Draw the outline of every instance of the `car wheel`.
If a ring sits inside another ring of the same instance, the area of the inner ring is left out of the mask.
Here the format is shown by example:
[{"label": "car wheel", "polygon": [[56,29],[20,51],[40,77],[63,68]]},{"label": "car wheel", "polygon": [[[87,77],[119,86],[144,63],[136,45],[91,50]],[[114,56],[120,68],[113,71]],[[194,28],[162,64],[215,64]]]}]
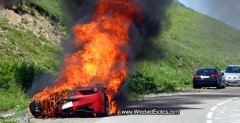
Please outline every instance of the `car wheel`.
[{"label": "car wheel", "polygon": [[41,102],[39,101],[31,101],[29,105],[29,108],[33,116],[37,117],[36,118],[44,116],[42,114],[41,106]]},{"label": "car wheel", "polygon": [[223,90],[226,86],[226,84],[222,83],[221,87]]},{"label": "car wheel", "polygon": [[217,89],[221,89],[221,83],[218,83],[216,87]]},{"label": "car wheel", "polygon": [[96,114],[98,118],[99,117],[105,117],[110,115],[109,101],[108,100],[107,96],[105,96],[105,102],[104,109],[104,113],[98,113]]},{"label": "car wheel", "polygon": [[228,82],[227,84],[226,82],[226,86],[229,86]]},{"label": "car wheel", "polygon": [[199,87],[194,83],[193,82],[193,87],[194,89],[198,89]]}]

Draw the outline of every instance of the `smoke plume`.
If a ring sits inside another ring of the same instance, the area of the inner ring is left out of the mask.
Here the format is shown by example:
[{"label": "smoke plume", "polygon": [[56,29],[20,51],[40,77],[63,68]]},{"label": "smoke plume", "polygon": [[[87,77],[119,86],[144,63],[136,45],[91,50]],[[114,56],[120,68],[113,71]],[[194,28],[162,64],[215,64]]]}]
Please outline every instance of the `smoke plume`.
[{"label": "smoke plume", "polygon": [[[158,51],[161,50],[158,46],[157,48],[152,41],[152,39],[160,34],[163,28],[166,29],[170,26],[170,23],[169,18],[166,13],[167,8],[170,6],[173,0],[135,0],[140,6],[142,10],[144,18],[140,23],[136,22],[133,22],[132,27],[129,32],[130,34],[131,41],[129,61],[137,58],[145,58],[147,54],[148,53],[144,52],[150,49]],[[70,15],[73,20],[72,26],[73,25],[77,23],[81,23],[80,24],[88,22],[91,18],[91,16],[94,11],[96,7],[96,0],[63,0],[65,7],[64,5],[65,10],[67,10],[65,14]],[[64,42],[64,46],[67,52],[74,53],[73,46],[74,48],[73,43],[72,43],[68,41],[73,41],[73,34],[70,35],[66,45]]]}]

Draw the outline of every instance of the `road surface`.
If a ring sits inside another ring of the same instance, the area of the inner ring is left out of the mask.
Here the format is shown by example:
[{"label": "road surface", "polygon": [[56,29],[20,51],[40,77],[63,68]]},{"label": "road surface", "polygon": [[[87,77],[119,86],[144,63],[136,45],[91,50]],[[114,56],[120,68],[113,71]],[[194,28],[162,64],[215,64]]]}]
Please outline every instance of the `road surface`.
[{"label": "road surface", "polygon": [[31,118],[30,121],[34,123],[217,123],[221,122],[228,123],[240,123],[240,87],[228,87],[225,89],[219,89],[221,90],[213,89],[201,89],[201,93],[176,94],[166,96],[162,95],[154,95],[150,96],[143,101],[133,102],[127,105],[127,108],[136,109],[147,109],[168,110],[180,110],[180,115],[124,115],[112,116],[101,118],[76,118],[54,119],[39,119]]}]

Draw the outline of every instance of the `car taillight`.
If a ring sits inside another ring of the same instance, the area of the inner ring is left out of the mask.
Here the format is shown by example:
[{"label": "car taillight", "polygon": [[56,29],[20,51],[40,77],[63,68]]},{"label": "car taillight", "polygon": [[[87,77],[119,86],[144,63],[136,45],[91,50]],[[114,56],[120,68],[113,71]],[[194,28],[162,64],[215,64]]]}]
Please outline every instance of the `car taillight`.
[{"label": "car taillight", "polygon": [[201,77],[197,74],[194,74],[194,78],[199,78]]},{"label": "car taillight", "polygon": [[211,77],[218,77],[218,74],[211,74]]}]

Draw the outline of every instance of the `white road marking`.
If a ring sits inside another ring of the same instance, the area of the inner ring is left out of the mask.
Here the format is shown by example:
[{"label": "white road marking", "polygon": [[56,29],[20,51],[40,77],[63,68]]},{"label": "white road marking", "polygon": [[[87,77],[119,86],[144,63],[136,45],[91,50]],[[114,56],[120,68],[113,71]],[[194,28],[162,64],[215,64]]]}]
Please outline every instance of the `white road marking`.
[{"label": "white road marking", "polygon": [[231,116],[223,117],[213,118],[218,120],[221,119],[234,119],[239,118],[240,115],[235,115],[237,116]]},{"label": "white road marking", "polygon": [[[217,104],[217,106],[212,107],[210,111],[209,113],[208,111],[207,118],[207,122],[205,123],[212,123],[212,119],[211,121],[213,114],[213,113],[218,107],[219,106],[231,101],[234,100],[238,99],[240,97],[234,97],[236,98],[229,99]],[[222,113],[221,111],[220,113]],[[215,119],[216,119],[216,118],[215,117]]]},{"label": "white road marking", "polygon": [[224,101],[227,102],[234,100],[232,99],[230,99],[228,100]]},{"label": "white road marking", "polygon": [[217,108],[218,106],[214,106],[211,110],[213,113]]},{"label": "white road marking", "polygon": [[207,117],[209,119],[211,119],[213,114],[213,112],[208,112]]},{"label": "white road marking", "polygon": [[222,102],[216,105],[218,105],[219,106],[227,102]]},{"label": "white road marking", "polygon": [[240,97],[236,97],[231,100],[235,100],[239,98]]}]

